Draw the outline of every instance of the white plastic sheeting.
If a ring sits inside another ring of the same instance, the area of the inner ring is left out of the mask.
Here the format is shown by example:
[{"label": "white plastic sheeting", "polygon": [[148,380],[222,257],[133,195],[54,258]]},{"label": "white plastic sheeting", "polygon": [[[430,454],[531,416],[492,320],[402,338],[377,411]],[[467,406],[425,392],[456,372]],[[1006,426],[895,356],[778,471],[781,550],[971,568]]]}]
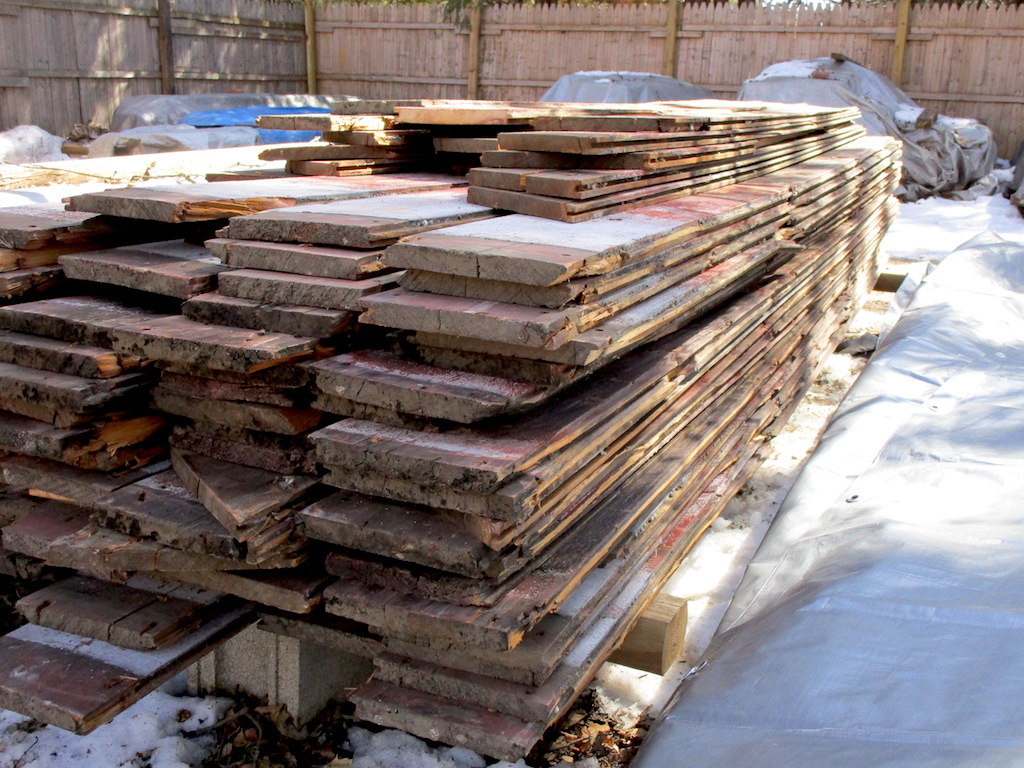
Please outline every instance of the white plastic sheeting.
[{"label": "white plastic sheeting", "polygon": [[936,116],[934,122],[924,121],[926,127],[917,127],[924,110],[886,78],[852,61],[841,62],[827,57],[807,60],[785,62],[768,67],[756,77],[743,83],[738,99],[745,100],[802,103],[835,107],[858,106],[862,113],[861,123],[871,135],[889,135],[902,140],[904,145],[902,198],[911,201],[935,194],[957,193],[961,199],[974,199],[963,191],[992,172],[996,160],[997,148],[990,129],[973,119]]},{"label": "white plastic sheeting", "polygon": [[540,100],[546,102],[629,103],[682,100],[709,99],[714,97],[712,91],[702,86],[692,84],[670,77],[650,73],[582,71],[560,77],[545,93]]},{"label": "white plastic sheeting", "polygon": [[255,127],[233,126],[201,129],[188,125],[150,125],[104,134],[89,144],[89,157],[104,157],[116,155],[128,155],[175,151],[212,149],[258,145],[263,143],[260,133]]},{"label": "white plastic sheeting", "polygon": [[830,767],[1019,766],[1024,764],[1024,461],[1024,247],[983,234],[946,259],[927,278],[847,398],[784,505],[749,570],[702,668],[689,677],[648,738],[633,768],[661,768],[682,763],[694,768]]},{"label": "white plastic sheeting", "polygon": [[0,163],[20,164],[25,163],[64,160],[69,159],[62,151],[63,139],[49,133],[36,125],[20,125],[0,133]]}]

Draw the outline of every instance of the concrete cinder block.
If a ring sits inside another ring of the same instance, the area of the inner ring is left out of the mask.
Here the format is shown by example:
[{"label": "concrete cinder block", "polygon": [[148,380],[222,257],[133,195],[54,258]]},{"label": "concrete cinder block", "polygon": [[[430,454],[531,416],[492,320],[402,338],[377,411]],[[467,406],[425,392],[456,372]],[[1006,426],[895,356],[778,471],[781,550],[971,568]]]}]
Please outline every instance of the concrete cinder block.
[{"label": "concrete cinder block", "polygon": [[189,669],[188,688],[192,695],[229,694],[240,691],[265,699],[271,707],[282,703],[298,724],[308,722],[332,699],[346,699],[353,689],[369,678],[373,668],[371,659],[309,641],[263,630],[257,625],[248,628],[223,644]]}]

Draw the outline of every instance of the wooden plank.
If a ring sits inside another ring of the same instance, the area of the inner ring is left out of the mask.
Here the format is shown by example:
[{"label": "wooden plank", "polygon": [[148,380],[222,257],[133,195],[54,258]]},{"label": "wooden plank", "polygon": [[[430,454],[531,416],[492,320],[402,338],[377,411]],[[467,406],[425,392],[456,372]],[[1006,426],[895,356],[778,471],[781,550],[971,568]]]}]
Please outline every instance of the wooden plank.
[{"label": "wooden plank", "polygon": [[133,187],[75,196],[68,199],[69,210],[85,211],[129,218],[171,222],[212,220],[253,213],[270,209],[331,200],[350,199],[461,186],[465,183],[459,178],[435,174],[396,174],[388,176],[359,178],[303,178],[289,177],[267,181],[246,180],[171,186]]},{"label": "wooden plank", "polygon": [[99,524],[114,531],[155,541],[165,546],[196,554],[209,555],[228,560],[244,560],[246,548],[205,507],[172,469],[121,487],[98,499],[91,505],[94,511],[93,520]]},{"label": "wooden plank", "polygon": [[224,238],[216,238],[206,241],[205,246],[226,264],[235,267],[274,271],[319,277],[354,280],[377,274],[386,270],[381,257],[382,251],[355,250],[337,247],[325,247],[296,243],[282,243]]},{"label": "wooden plank", "polygon": [[[73,243],[77,238],[70,233],[83,230],[92,234],[111,231],[110,226],[104,227],[105,220],[93,214],[82,212],[66,211],[61,203],[40,203],[29,205],[0,208],[0,248],[21,250],[43,248],[56,245],[69,237]],[[87,239],[89,235],[85,236],[80,239]]]},{"label": "wooden plank", "polygon": [[388,159],[372,159],[360,160],[356,159],[338,160],[287,160],[285,167],[288,173],[307,177],[313,176],[334,177],[360,176],[395,173],[405,171],[411,172],[424,169],[425,164],[419,157],[414,158]]},{"label": "wooden plank", "polygon": [[3,548],[41,559],[56,567],[68,568],[109,581],[124,581],[132,571],[155,572],[191,570],[214,570],[250,568],[244,561],[182,550],[101,527],[90,522],[88,510],[70,504],[48,500],[3,529]]},{"label": "wooden plank", "polygon": [[291,436],[305,433],[319,426],[324,418],[322,412],[311,408],[293,408],[262,404],[192,397],[157,386],[153,391],[153,401],[156,407],[166,413],[215,424],[239,430],[253,430]]},{"label": "wooden plank", "polygon": [[167,470],[170,465],[165,461],[158,461],[139,468],[113,472],[103,472],[83,470],[55,462],[19,455],[10,455],[0,459],[0,476],[7,485],[27,489],[29,493],[47,498],[70,501],[88,507],[92,506],[98,499],[126,485]]},{"label": "wooden plank", "polygon": [[308,338],[323,339],[351,332],[354,328],[357,313],[352,311],[323,309],[319,307],[267,304],[256,301],[213,293],[207,293],[193,298],[183,304],[182,310],[185,317],[199,323],[245,328]]},{"label": "wooden plank", "polygon": [[[7,307],[0,307],[0,324],[4,328],[21,333],[46,337],[76,344],[83,344],[110,349],[113,347],[113,333],[115,329],[145,326],[157,320],[171,317],[166,314],[94,296],[69,296],[51,299],[45,299]],[[136,355],[126,355],[138,359]]]},{"label": "wooden plank", "polygon": [[38,420],[0,411],[0,450],[53,461],[88,470],[112,471],[147,464],[160,456],[164,449],[155,440],[166,426],[165,419],[154,413],[115,421],[95,422],[75,428],[59,428]]},{"label": "wooden plank", "polygon": [[378,130],[322,131],[322,140],[330,143],[360,145],[374,147],[400,147],[418,149],[430,146],[431,132],[426,130],[418,129],[399,129],[395,130]]},{"label": "wooden plank", "polygon": [[254,269],[238,269],[222,275],[218,292],[223,296],[245,299],[263,304],[301,306],[357,312],[361,310],[361,301],[366,297],[394,287],[396,283],[394,275],[371,276],[356,280],[310,276]]},{"label": "wooden plank", "polygon": [[467,203],[465,190],[457,189],[441,189],[391,197],[386,206],[375,200],[346,200],[330,203],[296,206],[283,210],[269,211],[232,220],[227,229],[227,237],[248,240],[295,242],[368,249],[379,248],[390,244],[405,236],[463,223],[488,219],[498,215],[489,208]]},{"label": "wooden plank", "polygon": [[258,604],[295,614],[309,614],[322,603],[324,588],[333,581],[333,577],[326,576],[320,567],[308,565],[303,567],[269,571],[236,571],[190,570],[173,573],[162,573],[162,577],[180,582],[233,595]]},{"label": "wooden plank", "polygon": [[221,524],[240,540],[247,541],[284,517],[283,511],[300,503],[306,498],[318,492],[319,484],[315,478],[292,475],[282,475],[251,467],[234,464],[187,452],[171,449],[171,461],[177,474],[185,486]]},{"label": "wooden plank", "polygon": [[316,474],[315,459],[304,436],[289,437],[267,433],[234,430],[203,422],[192,422],[185,426],[177,426],[168,440],[171,446],[230,462],[254,467],[281,474]]},{"label": "wooden plank", "polygon": [[237,608],[212,619],[173,646],[154,652],[134,652],[97,641],[84,644],[78,636],[29,625],[0,638],[0,706],[75,733],[84,734],[107,722],[251,623],[254,616],[249,608]]},{"label": "wooden plank", "polygon": [[167,586],[146,579],[133,579],[123,586],[80,576],[72,576],[21,598],[14,607],[29,622],[52,629],[93,638],[125,648],[143,651],[160,649],[179,641],[194,630],[216,610],[222,610],[228,606],[221,601],[222,594],[205,590]]},{"label": "wooden plank", "polygon": [[217,275],[231,268],[222,264],[202,246],[179,241],[157,243],[61,256],[60,263],[68,277],[79,280],[102,283],[182,299],[213,290],[217,284]]},{"label": "wooden plank", "polygon": [[71,344],[43,337],[8,331],[0,331],[0,362],[17,364],[39,370],[90,378],[110,378],[138,368],[141,363],[140,359],[119,356],[108,349],[82,344]]},{"label": "wooden plank", "polygon": [[406,160],[410,161],[422,159],[421,153],[403,148],[395,148],[364,145],[349,145],[342,143],[332,143],[322,142],[290,147],[273,147],[260,152],[260,160],[338,160],[363,159],[401,161]]},{"label": "wooden plank", "polygon": [[262,128],[273,130],[287,130],[345,132],[350,131],[389,131],[395,122],[394,118],[385,114],[349,115],[307,114],[279,115],[263,115],[258,118],[257,125]]},{"label": "wooden plank", "polygon": [[[207,325],[179,316],[165,316],[142,325],[113,327],[110,332],[111,345],[119,353],[170,363],[229,372],[250,373],[311,357],[317,349],[317,339],[266,332]],[[4,320],[0,310],[0,323]]]},{"label": "wooden plank", "polygon": [[64,277],[63,270],[56,266],[41,266],[29,268],[0,272],[0,299],[18,299],[47,293],[55,290],[62,284]]}]

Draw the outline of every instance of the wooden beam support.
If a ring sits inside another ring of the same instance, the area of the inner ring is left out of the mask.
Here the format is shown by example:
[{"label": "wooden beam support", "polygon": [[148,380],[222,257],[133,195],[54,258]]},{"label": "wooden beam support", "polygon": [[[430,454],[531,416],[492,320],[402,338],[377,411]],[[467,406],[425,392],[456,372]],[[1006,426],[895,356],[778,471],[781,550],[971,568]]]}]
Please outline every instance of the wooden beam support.
[{"label": "wooden beam support", "polygon": [[909,38],[912,4],[913,0],[898,0],[895,41],[891,74],[891,79],[897,87],[902,87],[905,63],[907,43]]},{"label": "wooden beam support", "polygon": [[479,98],[480,78],[481,35],[483,10],[479,0],[474,0],[471,7],[470,16],[469,48],[468,55],[468,75],[467,98],[473,100]]},{"label": "wooden beam support", "polygon": [[666,34],[663,57],[662,74],[673,78],[677,76],[679,55],[678,48],[678,37],[681,0],[668,0],[666,23]]},{"label": "wooden beam support", "polygon": [[173,49],[173,39],[171,13],[171,6],[172,0],[158,0],[157,4],[158,12],[158,43],[160,64],[161,86],[163,94],[172,94],[176,93],[175,82],[175,63]]},{"label": "wooden beam support", "polygon": [[614,654],[609,658],[611,662],[660,675],[665,673],[673,663],[681,657],[687,625],[687,600],[660,593],[645,610]]},{"label": "wooden beam support", "polygon": [[307,93],[312,94],[319,93],[318,55],[316,33],[316,16],[313,0],[304,0],[304,9],[305,15],[304,19],[305,37],[306,71]]}]

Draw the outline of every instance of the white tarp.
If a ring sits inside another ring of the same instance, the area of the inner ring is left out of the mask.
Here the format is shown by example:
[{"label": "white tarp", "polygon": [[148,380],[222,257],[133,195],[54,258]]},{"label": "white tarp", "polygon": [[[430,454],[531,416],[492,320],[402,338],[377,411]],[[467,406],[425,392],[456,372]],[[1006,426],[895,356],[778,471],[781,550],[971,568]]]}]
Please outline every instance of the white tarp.
[{"label": "white tarp", "polygon": [[684,763],[691,768],[843,767],[914,768],[937,766],[992,768],[1024,764],[1024,441],[1024,247],[983,234],[947,258],[927,278],[847,398],[778,515],[748,571],[702,669],[689,676],[648,738],[633,768],[657,768]]},{"label": "white tarp", "polygon": [[560,77],[545,93],[540,100],[546,102],[629,103],[707,99],[714,98],[713,92],[702,86],[692,84],[673,78],[651,73],[582,71]]},{"label": "white tarp", "polygon": [[744,82],[738,98],[744,100],[802,103],[835,107],[858,106],[862,113],[861,123],[871,135],[890,135],[903,141],[903,187],[900,196],[908,202],[935,194],[954,194],[962,199],[974,199],[964,191],[992,172],[997,156],[997,148],[990,129],[975,120],[937,115],[931,119],[924,117],[924,110],[886,78],[851,61],[838,61],[828,57],[785,62],[770,66],[753,79]]}]

